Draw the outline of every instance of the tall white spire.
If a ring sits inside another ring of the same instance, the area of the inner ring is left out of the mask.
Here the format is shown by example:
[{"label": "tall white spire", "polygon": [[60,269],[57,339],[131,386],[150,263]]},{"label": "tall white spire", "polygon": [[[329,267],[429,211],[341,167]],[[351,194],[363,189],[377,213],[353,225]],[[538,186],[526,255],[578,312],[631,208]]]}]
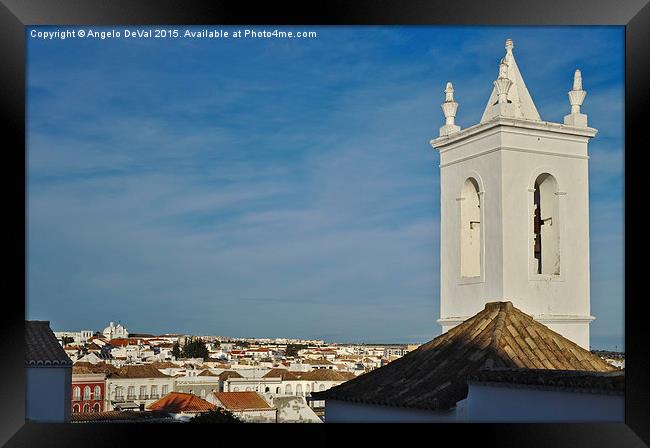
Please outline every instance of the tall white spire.
[{"label": "tall white spire", "polygon": [[501,60],[499,71],[499,76],[494,83],[494,87],[481,119],[481,123],[488,121],[498,116],[507,116],[522,119],[541,121],[540,116],[536,108],[530,95],[516,63],[512,50],[514,46],[512,39],[507,39],[505,43],[506,56]]}]

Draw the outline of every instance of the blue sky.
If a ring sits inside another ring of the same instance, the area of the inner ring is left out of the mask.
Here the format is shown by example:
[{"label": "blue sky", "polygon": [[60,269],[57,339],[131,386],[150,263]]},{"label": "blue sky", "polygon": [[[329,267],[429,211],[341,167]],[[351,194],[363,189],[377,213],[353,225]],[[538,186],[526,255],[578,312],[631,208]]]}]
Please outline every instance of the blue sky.
[{"label": "blue sky", "polygon": [[569,109],[567,95],[575,68],[581,68],[587,94],[583,110],[599,133],[590,145],[591,302],[596,321],[591,326],[593,348],[623,348],[623,235],[624,29],[620,27],[282,27],[286,30],[318,32],[316,39],[136,40],[43,40],[28,38],[28,275],[27,318],[50,320],[54,330],[102,329],[110,321],[122,321],[132,332],[180,332],[248,337],[300,337],[352,342],[425,342],[439,334],[439,157],[429,144],[444,121],[440,106],[446,81],[453,81],[459,106],[457,121],[464,128],[478,122],[491,91],[506,37],[514,39],[516,60],[543,120],[560,122]]}]

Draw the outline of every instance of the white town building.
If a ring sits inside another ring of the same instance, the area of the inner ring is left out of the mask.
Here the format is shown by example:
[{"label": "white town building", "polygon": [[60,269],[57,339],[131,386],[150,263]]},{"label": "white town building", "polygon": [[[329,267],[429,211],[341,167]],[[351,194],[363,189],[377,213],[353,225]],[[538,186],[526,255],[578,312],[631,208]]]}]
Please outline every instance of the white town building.
[{"label": "white town building", "polygon": [[109,340],[116,338],[128,338],[129,334],[128,330],[120,324],[115,325],[114,322],[110,322],[108,326],[102,332],[105,337]]}]

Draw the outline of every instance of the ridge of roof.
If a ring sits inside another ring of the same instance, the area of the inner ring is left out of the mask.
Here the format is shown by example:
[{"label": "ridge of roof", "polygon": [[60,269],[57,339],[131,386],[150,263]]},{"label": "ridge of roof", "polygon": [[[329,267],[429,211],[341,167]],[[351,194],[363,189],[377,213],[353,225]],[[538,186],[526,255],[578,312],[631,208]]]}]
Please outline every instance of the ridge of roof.
[{"label": "ridge of roof", "polygon": [[490,302],[485,305],[484,309],[462,323],[389,364],[357,377],[325,391],[312,393],[313,397],[319,400],[328,399],[368,403],[378,405],[439,410],[449,409],[467,396],[469,376],[484,368],[510,368],[599,371],[604,372],[618,370],[605,361],[540,323],[508,302]]}]

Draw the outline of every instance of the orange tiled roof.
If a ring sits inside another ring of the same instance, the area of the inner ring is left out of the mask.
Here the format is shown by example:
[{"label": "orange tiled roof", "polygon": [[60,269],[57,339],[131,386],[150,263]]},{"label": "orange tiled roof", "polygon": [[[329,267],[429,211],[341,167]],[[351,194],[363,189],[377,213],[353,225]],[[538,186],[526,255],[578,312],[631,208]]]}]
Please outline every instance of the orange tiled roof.
[{"label": "orange tiled roof", "polygon": [[594,371],[605,372],[618,370],[605,361],[540,323],[513,306],[511,302],[494,302],[486,304],[483,310],[452,329],[387,365],[325,391],[312,393],[313,398],[360,402],[371,404],[426,409],[448,409],[467,396],[468,388],[467,381],[469,376],[485,368],[511,368]]},{"label": "orange tiled roof", "polygon": [[245,391],[241,392],[217,392],[213,393],[226,409],[233,411],[236,410],[251,410],[272,409],[270,405],[255,391]]},{"label": "orange tiled roof", "polygon": [[205,412],[216,409],[216,406],[192,394],[176,392],[172,392],[148,406],[147,409],[153,411],[162,411],[170,413],[179,413],[183,412],[188,413]]}]

